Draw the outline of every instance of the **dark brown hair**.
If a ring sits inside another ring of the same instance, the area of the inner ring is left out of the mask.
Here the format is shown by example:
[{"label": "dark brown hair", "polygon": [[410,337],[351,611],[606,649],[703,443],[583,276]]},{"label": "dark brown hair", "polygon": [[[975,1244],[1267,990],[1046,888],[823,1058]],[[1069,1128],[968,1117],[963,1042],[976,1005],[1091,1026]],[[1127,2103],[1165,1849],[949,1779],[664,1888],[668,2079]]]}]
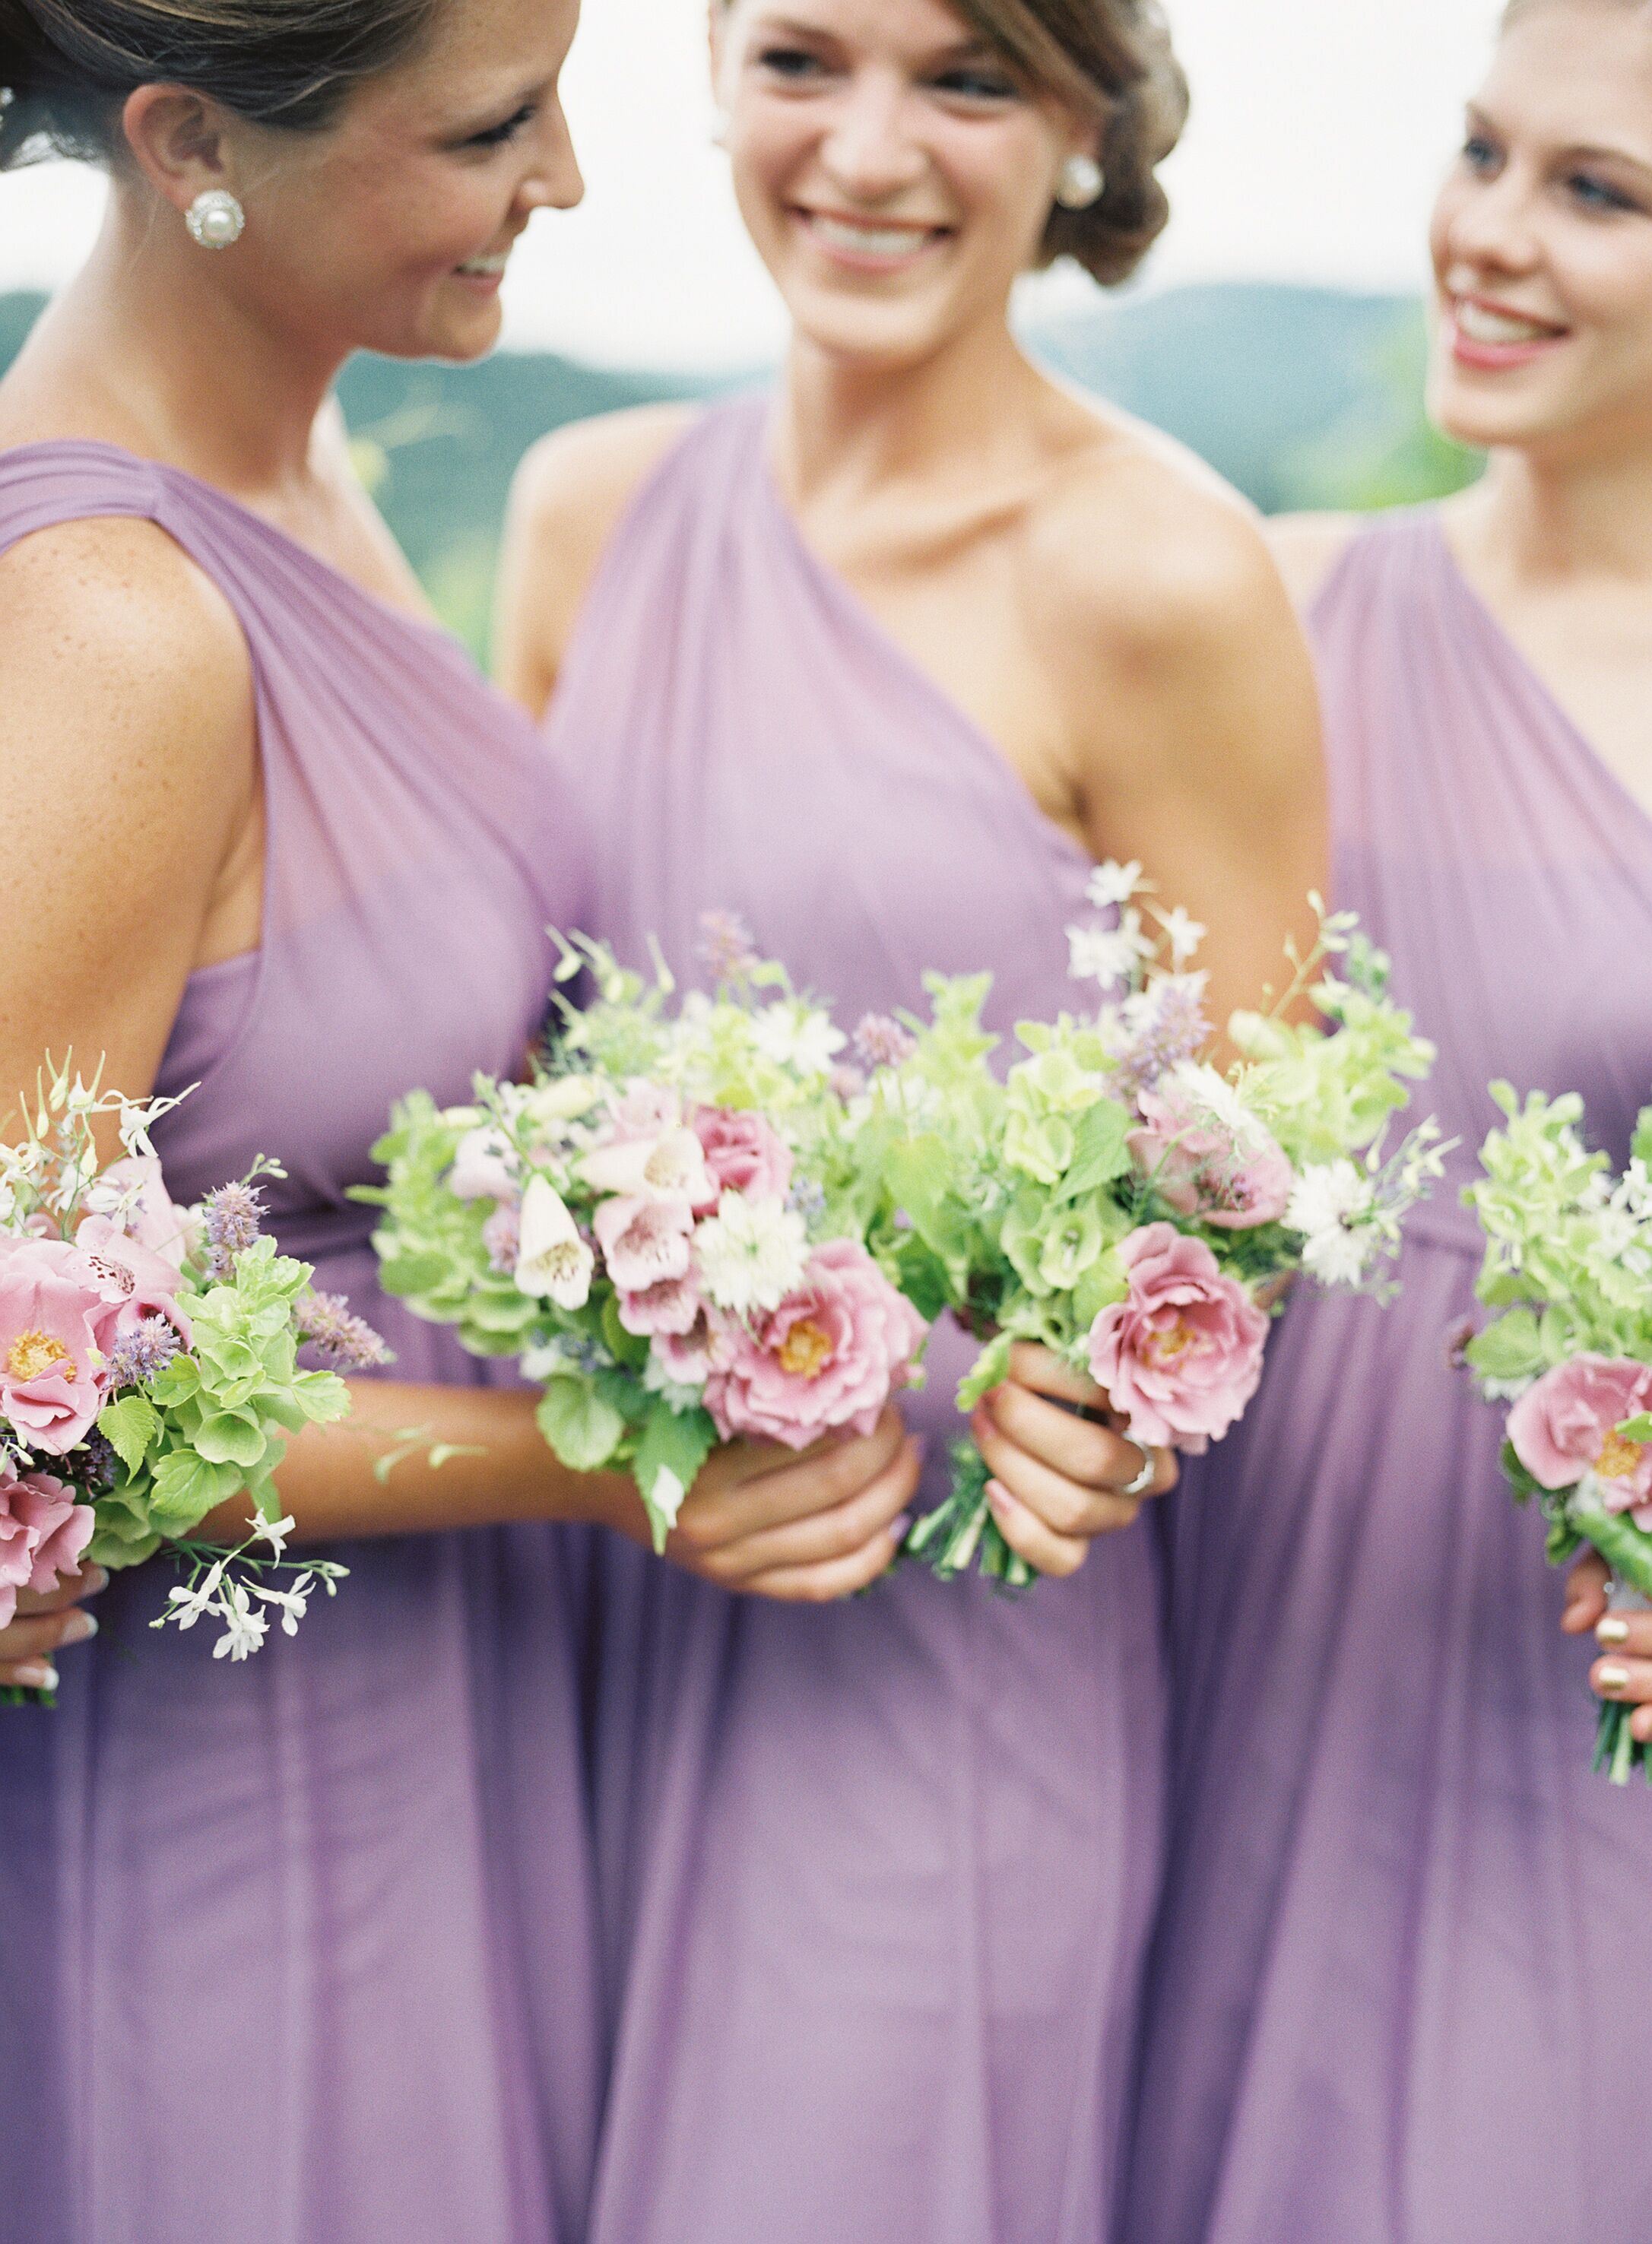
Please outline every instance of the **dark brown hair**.
[{"label": "dark brown hair", "polygon": [[1097,204],[1083,211],[1054,210],[1044,241],[1045,261],[1069,254],[1105,286],[1129,278],[1168,222],[1170,205],[1155,173],[1179,141],[1188,115],[1188,91],[1159,0],[948,0],[960,17],[995,47],[1025,80],[1101,128],[1099,153],[1106,175],[1106,189]]},{"label": "dark brown hair", "polygon": [[0,0],[0,171],[38,155],[58,153],[96,159],[108,157],[118,141],[119,112],[130,94],[147,83],[178,83],[210,98],[249,122],[299,132],[321,130],[331,124],[355,86],[411,56],[431,25],[443,0]]}]

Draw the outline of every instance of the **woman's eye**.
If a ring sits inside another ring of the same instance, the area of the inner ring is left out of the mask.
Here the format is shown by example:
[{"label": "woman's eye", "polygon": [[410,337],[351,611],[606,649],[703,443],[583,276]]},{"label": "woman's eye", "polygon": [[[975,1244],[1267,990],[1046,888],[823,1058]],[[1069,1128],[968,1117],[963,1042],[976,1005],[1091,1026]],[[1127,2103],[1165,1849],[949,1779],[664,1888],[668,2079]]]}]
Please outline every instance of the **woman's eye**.
[{"label": "woman's eye", "polygon": [[823,68],[818,57],[802,48],[775,46],[762,51],[758,57],[760,66],[771,74],[789,82],[799,82],[818,74]]},{"label": "woman's eye", "polygon": [[1633,200],[1607,180],[1593,174],[1580,172],[1570,175],[1566,183],[1569,193],[1578,203],[1593,211],[1627,212],[1638,208]]},{"label": "woman's eye", "polygon": [[999,104],[1015,100],[1019,91],[1014,82],[1001,73],[977,69],[959,69],[944,73],[933,82],[938,90],[948,94],[978,102]]},{"label": "woman's eye", "polygon": [[531,123],[537,113],[535,106],[531,104],[525,105],[510,118],[495,125],[471,136],[464,145],[474,148],[491,149],[507,145]]},{"label": "woman's eye", "polygon": [[1499,152],[1493,144],[1483,135],[1472,135],[1466,140],[1463,150],[1463,159],[1471,169],[1478,172],[1486,173],[1494,169],[1499,160]]}]

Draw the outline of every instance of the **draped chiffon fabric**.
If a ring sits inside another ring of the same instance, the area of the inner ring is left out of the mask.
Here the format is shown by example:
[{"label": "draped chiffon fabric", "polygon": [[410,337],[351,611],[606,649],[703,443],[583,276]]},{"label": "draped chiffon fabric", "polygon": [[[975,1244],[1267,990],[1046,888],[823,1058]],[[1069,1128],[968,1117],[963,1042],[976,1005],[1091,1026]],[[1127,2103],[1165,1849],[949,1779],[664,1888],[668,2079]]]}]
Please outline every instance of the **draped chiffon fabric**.
[{"label": "draped chiffon fabric", "polygon": [[[341,1550],[349,1580],[245,1666],[213,1662],[208,1631],[151,1632],[172,1574],[161,1563],[120,1579],[100,1601],[98,1642],[64,1656],[58,1711],[0,1711],[0,2237],[26,2244],[575,2244],[583,2234],[600,2089],[595,1918],[579,1708],[588,1552],[579,1533],[547,1526],[403,1538]],[[543,1016],[552,963],[544,927],[581,915],[575,830],[534,728],[490,691],[445,635],[391,609],[205,483],[100,443],[57,442],[0,454],[0,549],[67,521],[124,515],[157,524],[219,588],[240,622],[251,657],[269,831],[261,947],[190,981],[159,1077],[163,1093],[200,1086],[155,1133],[174,1196],[191,1200],[270,1154],[288,1173],[268,1191],[273,1230],[390,1340],[401,1379],[477,1382],[484,1369],[377,1291],[368,1209],[349,1201],[395,1096],[416,1083],[457,1102],[476,1067],[515,1071]]]},{"label": "draped chiffon fabric", "polygon": [[[1157,1868],[1162,1743],[1159,1584],[1150,1536],[1141,1528],[1100,1545],[1080,1577],[1013,1603],[983,1586],[902,1571],[861,1599],[822,1610],[739,1600],[616,1545],[602,1554],[595,1784],[608,2012],[615,2057],[592,2240],[610,2244],[1096,2244],[1112,2193],[1145,1926]],[[1039,810],[1011,766],[808,551],[768,470],[765,401],[751,397],[707,413],[647,484],[611,544],[566,663],[549,734],[593,838],[594,929],[640,964],[652,935],[685,982],[705,978],[695,951],[701,912],[728,907],[851,1028],[864,1012],[921,1004],[921,972],[997,969],[992,1026],[1073,1004],[1064,929],[1082,909],[1088,861]],[[929,1438],[925,1503],[941,1496],[966,1341],[943,1330],[911,1419]]]},{"label": "draped chiffon fabric", "polygon": [[1495,1116],[1488,1083],[1586,1094],[1594,1138],[1620,1163],[1652,1080],[1652,821],[1594,753],[1460,574],[1437,514],[1392,517],[1355,538],[1313,610],[1331,756],[1338,895],[1393,957],[1395,987],[1441,1048],[1435,1081],[1419,1098],[1462,1142],[1447,1188],[1412,1223],[1393,1308],[1323,1296],[1291,1304],[1251,1414],[1173,1502],[1174,1773],[1166,1900],[1155,1950],[1125,2244],[1568,2244],[1652,2234],[1652,2141],[1632,2042],[1652,1872],[1652,1800],[1591,1775],[1590,1646],[1560,1635],[1562,1579],[1545,1567],[1541,1522],[1513,1506],[1498,1469],[1502,1419],[1446,1362],[1452,1330],[1474,1310],[1477,1232],[1456,1195]]}]

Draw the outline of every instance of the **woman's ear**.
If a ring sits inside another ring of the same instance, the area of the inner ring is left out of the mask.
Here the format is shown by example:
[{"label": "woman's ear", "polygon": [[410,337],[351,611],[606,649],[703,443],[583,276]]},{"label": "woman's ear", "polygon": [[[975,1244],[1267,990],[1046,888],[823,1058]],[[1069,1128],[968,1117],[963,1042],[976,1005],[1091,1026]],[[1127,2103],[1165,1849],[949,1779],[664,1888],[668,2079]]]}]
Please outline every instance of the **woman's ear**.
[{"label": "woman's ear", "polygon": [[182,214],[207,190],[232,188],[225,117],[215,103],[185,87],[161,84],[141,86],[130,96],[121,114],[124,135],[135,163],[155,191]]}]

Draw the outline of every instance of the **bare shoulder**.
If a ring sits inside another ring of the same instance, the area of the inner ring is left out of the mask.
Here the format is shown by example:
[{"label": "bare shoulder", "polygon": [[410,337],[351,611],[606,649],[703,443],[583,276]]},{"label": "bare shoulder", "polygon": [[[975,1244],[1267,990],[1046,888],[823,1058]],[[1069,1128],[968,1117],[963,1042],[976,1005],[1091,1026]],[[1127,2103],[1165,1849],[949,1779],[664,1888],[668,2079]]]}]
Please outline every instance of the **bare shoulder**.
[{"label": "bare shoulder", "polygon": [[566,425],[540,440],[528,451],[516,474],[511,511],[532,533],[603,545],[642,483],[698,417],[697,407],[675,403],[642,407]]},{"label": "bare shoulder", "polygon": [[1032,525],[1032,548],[1039,575],[1054,594],[1063,618],[1119,650],[1159,658],[1249,635],[1290,616],[1284,586],[1254,508],[1202,462],[1168,438],[1121,417],[1099,425],[1097,441],[1077,452],[1054,483]]},{"label": "bare shoulder", "polygon": [[193,802],[191,816],[213,814],[200,787],[220,801],[237,775],[223,757],[226,741],[249,739],[251,659],[239,624],[223,595],[164,531],[145,520],[102,518],[63,524],[32,533],[0,558],[0,642],[5,645],[6,690],[0,723],[8,760],[28,756],[45,720],[60,747],[73,743],[74,774],[65,773],[67,795],[78,794],[75,774],[95,788],[128,796],[156,785],[169,801]]},{"label": "bare shoulder", "polygon": [[1310,606],[1358,531],[1361,518],[1354,514],[1298,514],[1277,517],[1268,524],[1266,532],[1269,544],[1294,601],[1301,610]]},{"label": "bare shoulder", "polygon": [[538,717],[552,695],[573,629],[608,544],[633,496],[698,416],[694,405],[668,404],[640,408],[566,426],[539,441],[524,458],[513,483],[500,579],[497,647],[500,683]]}]

